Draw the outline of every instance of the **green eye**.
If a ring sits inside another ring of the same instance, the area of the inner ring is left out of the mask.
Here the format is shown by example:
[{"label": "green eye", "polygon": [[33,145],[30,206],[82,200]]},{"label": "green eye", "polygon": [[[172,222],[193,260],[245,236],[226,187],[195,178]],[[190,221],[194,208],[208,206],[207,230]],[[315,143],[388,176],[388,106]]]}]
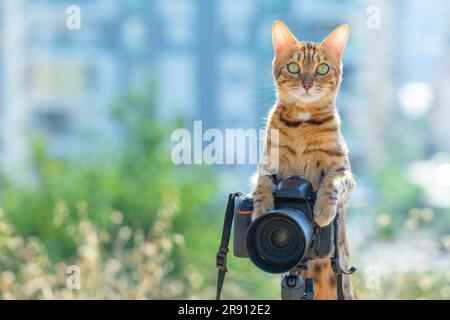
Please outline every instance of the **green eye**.
[{"label": "green eye", "polygon": [[287,67],[288,71],[293,74],[299,73],[300,72],[300,68],[298,64],[294,62],[292,62],[287,65]]},{"label": "green eye", "polygon": [[327,64],[323,63],[318,66],[316,71],[319,75],[323,75],[327,74],[329,70],[329,66]]}]

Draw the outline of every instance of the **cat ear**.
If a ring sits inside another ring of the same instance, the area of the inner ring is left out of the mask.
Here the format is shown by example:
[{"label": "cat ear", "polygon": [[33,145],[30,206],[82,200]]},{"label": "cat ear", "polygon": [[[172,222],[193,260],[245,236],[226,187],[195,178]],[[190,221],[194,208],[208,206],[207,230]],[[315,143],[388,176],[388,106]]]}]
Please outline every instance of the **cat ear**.
[{"label": "cat ear", "polygon": [[321,44],[324,48],[328,48],[331,51],[335,53],[336,57],[340,60],[343,54],[346,45],[348,40],[350,30],[348,25],[345,24],[338,27],[324,39]]},{"label": "cat ear", "polygon": [[272,36],[275,55],[279,55],[280,53],[296,44],[297,44],[298,40],[296,38],[291,32],[286,25],[279,21],[275,21],[272,26]]}]

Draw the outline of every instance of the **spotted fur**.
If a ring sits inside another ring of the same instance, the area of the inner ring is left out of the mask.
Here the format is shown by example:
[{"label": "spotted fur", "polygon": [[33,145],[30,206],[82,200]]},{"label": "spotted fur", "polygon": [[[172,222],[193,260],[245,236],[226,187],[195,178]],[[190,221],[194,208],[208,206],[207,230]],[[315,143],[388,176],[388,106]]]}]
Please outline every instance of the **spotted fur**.
[{"label": "spotted fur", "polygon": [[[336,214],[340,215],[341,226],[338,238],[340,250],[342,268],[348,268],[349,254],[345,231],[345,205],[355,185],[350,166],[347,147],[340,130],[340,118],[334,105],[342,76],[342,67],[341,58],[348,36],[348,26],[340,26],[321,43],[299,42],[292,34],[287,27],[280,22],[275,22],[273,26],[273,34],[275,53],[273,64],[273,73],[277,90],[277,100],[269,115],[266,129],[265,148],[268,154],[275,149],[278,155],[278,169],[275,173],[278,181],[290,175],[302,175],[311,182],[318,195],[314,210],[315,220],[318,225],[325,226],[332,222]],[[315,299],[336,299],[336,278],[330,266],[330,258],[313,261],[313,267],[303,275],[315,278]],[[260,169],[254,177],[253,188],[254,209],[253,218],[273,209],[273,192],[275,184],[271,177]],[[344,275],[344,295],[347,300],[355,297],[349,276]],[[316,70],[320,63],[326,63],[329,68],[327,75],[319,75]],[[289,72],[287,65],[293,61],[300,66],[300,72],[296,74]],[[278,141],[273,141],[269,132],[273,129],[278,130]],[[312,84],[309,90],[305,89],[304,83]]]}]

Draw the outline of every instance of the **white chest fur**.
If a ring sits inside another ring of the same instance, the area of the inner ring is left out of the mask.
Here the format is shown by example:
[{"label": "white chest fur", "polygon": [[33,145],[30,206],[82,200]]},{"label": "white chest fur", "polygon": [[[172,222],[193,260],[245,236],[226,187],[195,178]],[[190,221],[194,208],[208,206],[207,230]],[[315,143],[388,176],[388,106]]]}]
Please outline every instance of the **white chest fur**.
[{"label": "white chest fur", "polygon": [[299,120],[306,121],[310,119],[310,113],[305,111],[306,112],[302,112],[298,114],[297,113],[297,117]]}]

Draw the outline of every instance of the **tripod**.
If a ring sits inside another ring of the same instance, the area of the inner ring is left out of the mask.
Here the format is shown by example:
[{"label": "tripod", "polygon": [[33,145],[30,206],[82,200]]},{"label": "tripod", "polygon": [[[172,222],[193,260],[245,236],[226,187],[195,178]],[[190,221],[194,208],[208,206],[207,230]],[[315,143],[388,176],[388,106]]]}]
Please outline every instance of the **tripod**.
[{"label": "tripod", "polygon": [[309,264],[307,263],[303,265],[299,265],[296,269],[291,271],[283,276],[281,282],[281,300],[313,300],[314,296],[314,286],[312,278],[304,278],[298,274],[298,271],[303,270],[308,270]]}]

